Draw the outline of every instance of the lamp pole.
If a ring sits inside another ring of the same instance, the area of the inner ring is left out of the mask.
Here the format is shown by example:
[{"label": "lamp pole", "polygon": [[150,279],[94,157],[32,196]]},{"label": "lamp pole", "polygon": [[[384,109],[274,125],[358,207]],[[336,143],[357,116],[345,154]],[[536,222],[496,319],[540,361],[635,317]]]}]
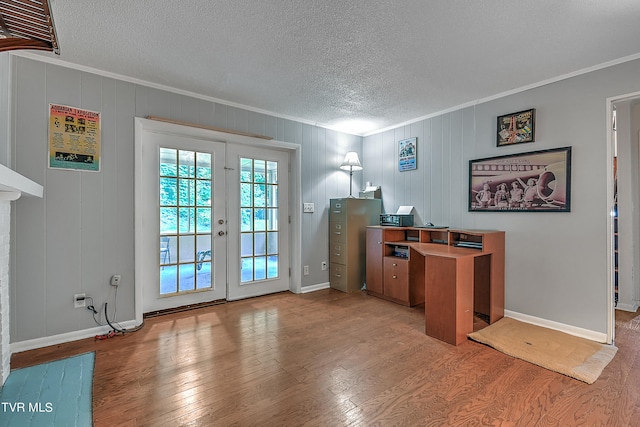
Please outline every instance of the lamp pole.
[{"label": "lamp pole", "polygon": [[353,167],[354,166],[350,165],[350,191],[349,198],[353,198],[352,193],[352,183],[353,171]]}]

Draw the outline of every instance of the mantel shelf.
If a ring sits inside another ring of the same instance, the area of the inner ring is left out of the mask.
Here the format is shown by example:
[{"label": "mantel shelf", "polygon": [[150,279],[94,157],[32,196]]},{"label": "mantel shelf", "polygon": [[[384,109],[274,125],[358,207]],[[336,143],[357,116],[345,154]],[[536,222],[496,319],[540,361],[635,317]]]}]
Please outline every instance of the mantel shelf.
[{"label": "mantel shelf", "polygon": [[43,196],[43,186],[31,180],[9,168],[3,165],[0,165],[0,193],[17,193],[17,198],[22,194],[42,198]]}]

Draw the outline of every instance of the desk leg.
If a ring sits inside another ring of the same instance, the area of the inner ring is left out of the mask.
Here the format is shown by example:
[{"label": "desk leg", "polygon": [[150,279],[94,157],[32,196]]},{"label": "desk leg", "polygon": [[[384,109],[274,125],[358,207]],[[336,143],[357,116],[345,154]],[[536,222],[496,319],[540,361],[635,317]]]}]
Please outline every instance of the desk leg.
[{"label": "desk leg", "polygon": [[467,340],[467,334],[473,331],[473,294],[474,266],[473,257],[451,258],[427,255],[425,265],[425,334],[454,345],[457,345]]}]

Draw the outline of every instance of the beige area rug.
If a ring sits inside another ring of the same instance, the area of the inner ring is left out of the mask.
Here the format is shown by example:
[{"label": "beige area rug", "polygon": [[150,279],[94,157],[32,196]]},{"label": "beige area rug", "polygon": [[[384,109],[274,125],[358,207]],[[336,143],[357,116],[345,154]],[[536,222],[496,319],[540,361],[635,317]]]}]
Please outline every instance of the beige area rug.
[{"label": "beige area rug", "polygon": [[616,346],[599,343],[562,332],[538,326],[505,317],[481,330],[468,334],[469,338],[492,347],[506,354],[585,382],[589,384],[595,382],[609,362],[613,359],[618,350]]}]

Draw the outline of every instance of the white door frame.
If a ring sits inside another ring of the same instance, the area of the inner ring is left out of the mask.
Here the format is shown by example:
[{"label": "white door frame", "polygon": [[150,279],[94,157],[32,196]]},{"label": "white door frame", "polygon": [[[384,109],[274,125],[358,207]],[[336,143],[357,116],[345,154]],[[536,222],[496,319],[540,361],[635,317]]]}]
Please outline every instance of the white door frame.
[{"label": "white door frame", "polygon": [[[301,224],[302,214],[301,191],[301,145],[273,140],[269,140],[177,124],[135,117],[134,165],[134,193],[135,197],[134,208],[137,213],[141,207],[142,200],[136,193],[140,191],[142,179],[142,171],[138,164],[142,158],[142,132],[149,131],[159,133],[173,134],[203,139],[209,139],[221,142],[290,150],[289,193],[289,209],[291,218],[290,231],[290,257],[289,262],[291,270],[290,285],[290,291],[294,293],[301,293]],[[136,245],[135,252],[135,272],[134,276],[135,296],[135,313],[136,323],[140,324],[143,320],[142,298],[143,300],[142,284],[145,279],[144,269],[138,264],[142,257],[140,245]],[[135,239],[142,239],[142,219],[135,215]]]},{"label": "white door frame", "polygon": [[[607,147],[606,151],[607,191],[607,252],[608,256],[607,260],[608,298],[607,302],[608,310],[607,343],[613,343],[615,339],[615,318],[614,295],[614,249],[613,245],[614,239],[614,221],[611,213],[614,207],[614,190],[613,165],[614,153],[613,126],[612,119],[613,107],[616,102],[620,102],[640,97],[640,91],[608,98],[607,97],[606,102]],[[637,257],[637,254],[632,255]]]}]

